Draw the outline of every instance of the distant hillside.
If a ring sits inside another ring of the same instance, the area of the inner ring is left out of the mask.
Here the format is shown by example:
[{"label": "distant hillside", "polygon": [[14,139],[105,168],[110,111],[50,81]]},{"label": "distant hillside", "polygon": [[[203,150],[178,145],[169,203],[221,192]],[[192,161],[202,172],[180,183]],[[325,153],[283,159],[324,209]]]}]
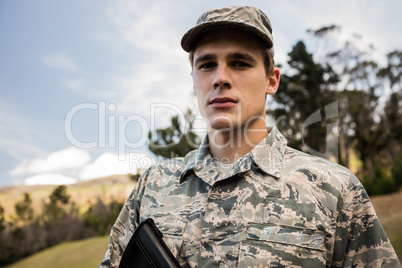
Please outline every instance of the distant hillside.
[{"label": "distant hillside", "polygon": [[14,264],[6,267],[9,268],[23,268],[27,267],[50,268],[90,268],[97,267],[102,260],[107,249],[108,241],[108,237],[96,237],[78,241],[66,242],[48,249],[44,250],[26,258]]},{"label": "distant hillside", "polygon": [[[70,200],[77,204],[80,209],[85,210],[88,206],[90,202],[95,202],[97,198],[101,198],[106,203],[112,200],[115,200],[121,202],[125,201],[128,196],[134,188],[135,183],[129,179],[129,175],[114,175],[107,177],[80,182],[70,185],[66,185],[68,193],[71,197]],[[6,218],[15,213],[14,206],[16,202],[23,199],[24,193],[29,193],[32,199],[32,202],[35,213],[39,213],[43,202],[48,200],[48,198],[51,193],[58,185],[35,185],[31,186],[21,185],[19,186],[9,186],[0,188],[0,204],[5,210]]]},{"label": "distant hillside", "polygon": [[394,248],[401,260],[402,260],[402,211],[401,207],[402,201],[402,187],[398,192],[386,195],[375,196],[371,198],[371,200],[375,208],[377,215],[381,222]]}]

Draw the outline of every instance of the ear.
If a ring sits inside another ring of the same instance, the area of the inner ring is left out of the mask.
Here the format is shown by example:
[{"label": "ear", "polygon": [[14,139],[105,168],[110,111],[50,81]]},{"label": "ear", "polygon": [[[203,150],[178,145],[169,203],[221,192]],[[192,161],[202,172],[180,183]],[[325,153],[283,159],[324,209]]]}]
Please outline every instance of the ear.
[{"label": "ear", "polygon": [[268,82],[266,90],[267,95],[268,94],[275,94],[279,86],[280,78],[280,72],[278,68],[276,67],[274,67],[272,72],[270,76],[268,78]]}]

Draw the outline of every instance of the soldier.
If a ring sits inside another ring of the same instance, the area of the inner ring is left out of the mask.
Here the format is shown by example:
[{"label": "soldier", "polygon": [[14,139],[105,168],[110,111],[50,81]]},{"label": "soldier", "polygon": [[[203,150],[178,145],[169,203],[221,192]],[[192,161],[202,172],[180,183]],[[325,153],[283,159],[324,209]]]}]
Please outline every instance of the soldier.
[{"label": "soldier", "polygon": [[142,176],[128,199],[111,231],[109,248],[100,267],[118,267],[120,259],[131,237],[139,224],[147,218],[152,218],[164,235],[164,240],[182,267],[400,267],[399,261],[377,217],[367,194],[357,178],[346,168],[326,160],[287,147],[287,141],[275,127],[266,127],[265,112],[266,95],[275,93],[279,86],[280,73],[273,60],[274,53],[271,22],[262,11],[254,7],[231,6],[220,9],[208,10],[200,16],[196,25],[183,36],[181,44],[184,50],[188,52],[192,68],[193,87],[197,97],[199,109],[209,125],[208,134],[199,149],[181,158],[159,162],[148,169]]}]

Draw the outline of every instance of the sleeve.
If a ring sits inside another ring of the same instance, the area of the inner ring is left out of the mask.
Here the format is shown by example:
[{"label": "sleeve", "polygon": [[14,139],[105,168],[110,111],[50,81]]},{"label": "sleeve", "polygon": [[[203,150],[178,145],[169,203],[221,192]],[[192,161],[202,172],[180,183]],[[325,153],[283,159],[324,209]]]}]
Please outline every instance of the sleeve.
[{"label": "sleeve", "polygon": [[347,191],[341,199],[338,206],[338,215],[336,224],[335,243],[332,267],[401,267],[396,254],[376,214],[373,206],[366,191],[357,178],[351,173],[351,182]]},{"label": "sleeve", "polygon": [[108,249],[105,255],[103,260],[100,264],[98,268],[110,268],[119,267],[120,261],[125,249],[135,230],[139,224],[140,212],[140,205],[142,197],[144,192],[147,179],[150,173],[150,167],[140,178],[124,205],[116,221],[111,229],[109,240]]}]

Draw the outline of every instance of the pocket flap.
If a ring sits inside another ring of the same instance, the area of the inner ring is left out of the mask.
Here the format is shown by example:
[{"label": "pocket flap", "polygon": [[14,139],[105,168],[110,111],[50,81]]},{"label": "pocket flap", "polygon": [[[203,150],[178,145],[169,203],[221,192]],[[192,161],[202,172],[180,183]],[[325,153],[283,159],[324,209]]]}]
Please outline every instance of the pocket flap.
[{"label": "pocket flap", "polygon": [[315,204],[289,199],[284,199],[272,196],[266,198],[266,203],[263,217],[263,221],[266,222],[273,223],[277,225],[295,226],[300,227],[312,229],[316,229],[315,224]]},{"label": "pocket flap", "polygon": [[254,223],[250,223],[248,227],[247,236],[248,239],[257,240],[262,240],[280,243],[289,244],[301,247],[309,248],[319,250],[324,250],[325,235],[323,232],[300,228],[288,226],[281,226],[275,225]]}]

